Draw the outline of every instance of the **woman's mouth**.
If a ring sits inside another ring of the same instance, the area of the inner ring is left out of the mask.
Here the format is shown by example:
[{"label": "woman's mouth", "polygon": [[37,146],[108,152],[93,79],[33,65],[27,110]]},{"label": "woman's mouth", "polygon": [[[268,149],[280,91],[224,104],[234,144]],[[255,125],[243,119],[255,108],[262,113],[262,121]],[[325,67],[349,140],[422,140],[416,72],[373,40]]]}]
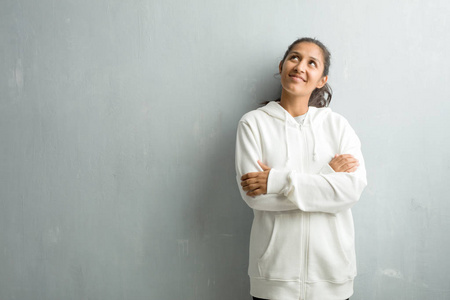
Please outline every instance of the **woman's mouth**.
[{"label": "woman's mouth", "polygon": [[289,77],[291,77],[294,81],[299,82],[306,82],[306,80],[300,76],[298,75],[289,75]]}]

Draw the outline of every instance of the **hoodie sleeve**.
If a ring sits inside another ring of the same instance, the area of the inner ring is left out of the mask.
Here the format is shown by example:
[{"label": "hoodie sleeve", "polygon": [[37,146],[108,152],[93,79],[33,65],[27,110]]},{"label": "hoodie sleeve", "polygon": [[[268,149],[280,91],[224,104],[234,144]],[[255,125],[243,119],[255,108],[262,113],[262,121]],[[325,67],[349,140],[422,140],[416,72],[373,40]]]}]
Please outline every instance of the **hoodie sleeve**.
[{"label": "hoodie sleeve", "polygon": [[275,211],[298,210],[298,206],[293,202],[288,199],[285,195],[276,193],[261,195],[254,197],[247,196],[241,185],[241,176],[250,172],[258,172],[262,171],[261,167],[258,165],[257,161],[262,159],[261,147],[257,141],[257,137],[247,123],[243,121],[240,121],[238,127],[237,134],[235,160],[236,174],[236,178],[239,190],[243,199],[253,210]]},{"label": "hoodie sleeve", "polygon": [[346,154],[351,154],[359,160],[360,165],[356,171],[351,173],[339,172],[334,172],[329,165],[323,167],[319,174],[306,174],[290,170],[281,170],[271,169],[268,180],[268,194],[280,194],[285,196],[301,210],[311,212],[317,212],[336,213],[350,208],[358,201],[367,183],[365,165],[361,150],[361,144],[359,139],[347,121],[341,135],[341,140],[339,149],[339,153]]}]

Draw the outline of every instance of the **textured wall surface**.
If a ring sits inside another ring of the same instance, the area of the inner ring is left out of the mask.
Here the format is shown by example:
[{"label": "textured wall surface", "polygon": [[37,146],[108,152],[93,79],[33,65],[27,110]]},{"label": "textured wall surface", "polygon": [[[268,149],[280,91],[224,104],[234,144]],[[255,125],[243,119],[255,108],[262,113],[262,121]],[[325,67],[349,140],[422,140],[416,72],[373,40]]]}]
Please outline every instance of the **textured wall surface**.
[{"label": "textured wall surface", "polygon": [[449,195],[450,141],[449,101],[450,1],[285,1],[231,1],[63,0],[1,0],[0,9],[0,300],[106,299],[203,300],[249,299],[247,274],[248,242],[252,213],[239,196],[234,175],[234,149],[236,124],[244,113],[279,95],[279,80],[273,76],[286,47],[299,36],[319,37],[331,50],[333,58],[329,82],[335,91],[331,108],[347,117],[361,138],[368,171],[369,186],[354,209],[359,273],[355,286],[354,300],[405,299],[449,299],[450,207]]}]

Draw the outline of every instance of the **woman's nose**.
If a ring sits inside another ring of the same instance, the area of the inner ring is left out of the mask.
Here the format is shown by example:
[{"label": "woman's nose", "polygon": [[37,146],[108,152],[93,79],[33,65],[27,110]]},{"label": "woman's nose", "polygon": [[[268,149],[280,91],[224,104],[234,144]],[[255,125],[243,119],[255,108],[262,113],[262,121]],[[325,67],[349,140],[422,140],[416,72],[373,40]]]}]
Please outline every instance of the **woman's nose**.
[{"label": "woman's nose", "polygon": [[304,73],[306,69],[306,63],[302,61],[299,61],[295,68],[297,72],[302,73],[302,72]]}]

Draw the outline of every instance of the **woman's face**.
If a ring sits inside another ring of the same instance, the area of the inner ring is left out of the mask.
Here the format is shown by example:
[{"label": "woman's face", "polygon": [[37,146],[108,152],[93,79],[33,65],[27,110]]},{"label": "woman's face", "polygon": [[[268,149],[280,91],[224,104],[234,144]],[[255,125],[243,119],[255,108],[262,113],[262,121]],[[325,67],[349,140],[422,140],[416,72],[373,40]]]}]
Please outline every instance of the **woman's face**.
[{"label": "woman's face", "polygon": [[313,43],[307,42],[302,42],[295,45],[291,50],[284,61],[280,62],[279,69],[281,76],[281,84],[284,91],[295,96],[306,96],[309,98],[314,89],[323,87],[327,81],[327,76],[322,76],[324,68],[324,60],[321,48]]}]

